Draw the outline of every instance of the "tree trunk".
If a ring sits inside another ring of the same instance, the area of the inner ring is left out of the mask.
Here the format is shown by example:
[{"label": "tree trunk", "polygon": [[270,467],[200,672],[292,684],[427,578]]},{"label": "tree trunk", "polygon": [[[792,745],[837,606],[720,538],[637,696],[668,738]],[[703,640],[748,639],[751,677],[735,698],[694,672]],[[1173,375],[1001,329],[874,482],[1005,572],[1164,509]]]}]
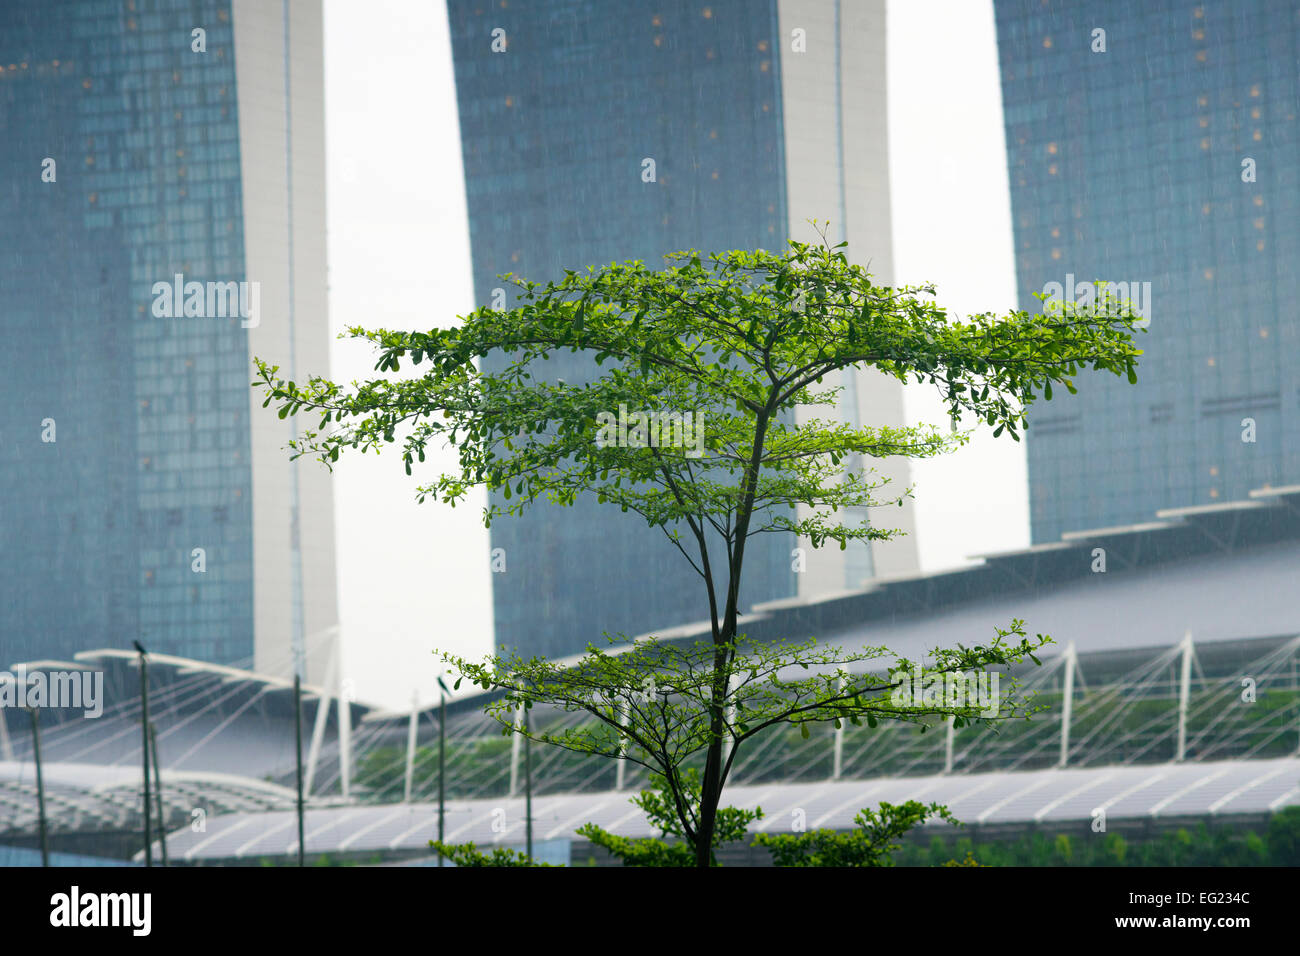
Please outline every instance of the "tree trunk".
[{"label": "tree trunk", "polygon": [[716,633],[710,708],[711,741],[707,753],[700,803],[699,823],[695,848],[697,868],[712,866],[712,847],[717,809],[721,799],[722,783],[722,736],[726,698],[730,690],[731,645],[738,632],[738,616],[739,594],[747,533],[752,511],[765,434],[771,412],[771,401],[756,422],[754,447],[750,464],[746,471],[743,500],[737,512],[734,547],[730,562],[727,597],[722,628]]},{"label": "tree trunk", "polygon": [[[728,654],[724,643],[715,648],[710,710],[710,726],[712,738],[708,747],[702,787],[696,846],[696,867],[708,867],[712,865],[712,846],[717,810],[721,797],[722,743],[723,717],[728,681]],[[734,618],[729,614],[720,635],[724,642],[734,639],[735,629]]]},{"label": "tree trunk", "polygon": [[[696,867],[708,867],[712,865],[712,847],[716,816],[721,794],[716,782],[720,775],[721,763],[721,736],[716,736],[708,749],[703,783],[696,843]],[[721,719],[716,716],[710,720],[716,735],[720,730]]]}]

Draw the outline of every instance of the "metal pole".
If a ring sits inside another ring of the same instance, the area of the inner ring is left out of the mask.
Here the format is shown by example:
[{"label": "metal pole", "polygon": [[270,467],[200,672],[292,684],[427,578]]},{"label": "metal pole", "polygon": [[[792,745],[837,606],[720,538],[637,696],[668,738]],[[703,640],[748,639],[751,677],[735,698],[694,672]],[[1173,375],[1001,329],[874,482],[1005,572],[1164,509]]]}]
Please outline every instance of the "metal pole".
[{"label": "metal pole", "polygon": [[[626,765],[626,756],[628,749],[628,738],[625,733],[621,738],[620,749],[620,757],[616,769],[616,791],[622,791],[625,785]],[[630,723],[630,700],[625,700],[621,709],[621,724],[626,728]]]},{"label": "metal pole", "polygon": [[[1295,690],[1299,685],[1297,683],[1297,659],[1293,650],[1293,655],[1291,661],[1292,683],[1292,689]],[[1298,737],[1296,754],[1300,756],[1300,739]]]},{"label": "metal pole", "polygon": [[1182,654],[1179,695],[1177,751],[1175,760],[1181,762],[1185,759],[1186,745],[1187,718],[1190,693],[1190,681],[1193,645],[1191,632],[1188,631],[1182,643]]},{"label": "metal pole", "polygon": [[[38,708],[29,708],[32,723],[34,756],[35,761],[38,804],[38,817],[42,867],[49,867],[48,834],[40,747],[39,716]],[[0,715],[0,720],[5,719]]]},{"label": "metal pole", "polygon": [[351,792],[351,707],[342,687],[342,683],[340,678],[337,696],[337,701],[339,724],[339,750],[341,794],[344,800],[350,800]]},{"label": "metal pole", "polygon": [[294,679],[295,725],[296,739],[297,814],[298,843],[297,854],[297,865],[302,868],[305,864],[304,788],[302,741],[301,694],[301,676],[295,672]]},{"label": "metal pole", "polygon": [[[524,742],[520,734],[512,734],[510,773],[509,797],[514,798],[518,793],[518,773]],[[521,703],[516,709],[515,716],[515,726],[522,727],[525,714]]]},{"label": "metal pole", "polygon": [[169,866],[169,861],[167,845],[166,822],[163,800],[161,774],[157,752],[156,729],[150,722],[149,729],[154,778],[154,787],[158,810],[162,864],[165,868]]},{"label": "metal pole", "polygon": [[[737,716],[737,702],[733,696],[736,676],[733,672],[727,675],[726,692],[725,720],[728,725],[734,727]],[[734,745],[734,735],[728,734],[729,745]]]},{"label": "metal pole", "polygon": [[1077,659],[1075,643],[1071,641],[1067,646],[1065,653],[1065,666],[1063,694],[1062,726],[1058,767],[1067,767],[1068,759],[1069,745],[1072,723],[1072,707]]},{"label": "metal pole", "polygon": [[[446,688],[440,676],[438,682],[440,686],[439,729],[438,788],[438,837],[440,845],[444,840],[445,826],[445,722]],[[438,867],[445,865],[441,850],[438,855]]]},{"label": "metal pole", "polygon": [[135,647],[139,654],[141,681],[142,719],[143,790],[144,806],[143,818],[144,830],[145,858],[147,868],[152,866],[151,812],[150,760],[149,733],[147,664],[145,649],[136,640]]},{"label": "metal pole", "polygon": [[[323,692],[318,696],[318,704],[308,754],[305,772],[304,792],[308,794],[312,791],[331,704],[330,690],[336,686],[335,680],[338,658],[336,654],[330,654],[326,667],[324,683],[322,685]],[[327,633],[332,629],[326,629],[323,633]]]},{"label": "metal pole", "polygon": [[[953,771],[954,757],[955,731],[955,717],[951,715],[947,719],[945,750],[945,758],[944,773],[949,774]],[[836,776],[838,779],[838,770]]]},{"label": "metal pole", "polygon": [[524,731],[525,796],[526,852],[527,856],[531,859],[533,854],[533,827],[532,804],[531,767],[531,752],[529,732],[529,717],[527,708],[525,708],[523,725]]},{"label": "metal pole", "polygon": [[412,709],[408,726],[408,732],[407,749],[405,765],[404,802],[411,803],[413,786],[413,774],[414,756],[417,740],[418,698],[418,691],[413,691],[412,698]]},{"label": "metal pole", "polygon": [[[843,746],[845,730],[844,725],[845,721],[841,719],[834,731],[833,746],[833,756],[832,779],[839,780],[841,776],[842,768]],[[845,684],[843,676],[837,680],[837,694],[842,694]]]}]

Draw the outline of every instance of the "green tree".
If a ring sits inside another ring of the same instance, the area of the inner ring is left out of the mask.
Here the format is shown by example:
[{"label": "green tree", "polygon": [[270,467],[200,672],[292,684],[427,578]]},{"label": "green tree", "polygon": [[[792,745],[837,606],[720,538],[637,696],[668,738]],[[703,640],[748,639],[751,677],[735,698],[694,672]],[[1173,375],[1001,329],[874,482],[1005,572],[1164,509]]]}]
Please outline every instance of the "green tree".
[{"label": "green tree", "polygon": [[892,854],[901,847],[897,840],[930,817],[937,817],[954,824],[959,823],[944,805],[934,803],[927,805],[914,801],[894,805],[881,801],[878,811],[865,807],[853,818],[858,828],[846,833],[825,828],[805,833],[783,834],[762,833],[757,835],[754,844],[770,849],[775,865],[795,867],[881,867],[894,865]]},{"label": "green tree", "polygon": [[[511,310],[478,309],[455,327],[422,332],[351,329],[378,349],[377,372],[399,372],[404,359],[430,370],[420,378],[381,378],[347,387],[314,376],[305,385],[279,378],[279,368],[258,359],[258,382],[281,417],[303,412],[320,418],[291,448],[331,464],[343,452],[399,444],[407,472],[424,459],[429,442],[449,442],[459,454],[459,469],[419,486],[418,497],[457,503],[477,484],[492,492],[483,520],[518,514],[538,500],[572,506],[582,495],[638,515],[663,533],[699,576],[709,609],[710,639],[689,648],[644,643],[623,654],[592,647],[578,668],[504,655],[480,664],[445,655],[464,677],[501,693],[488,708],[511,731],[575,750],[636,760],[666,777],[682,833],[701,867],[710,863],[722,792],[738,749],[771,726],[885,719],[966,722],[1026,715],[1024,709],[988,714],[939,695],[900,704],[884,647],[847,655],[798,641],[760,649],[747,645],[739,626],[747,545],[760,533],[804,536],[815,546],[892,538],[894,529],[839,523],[838,512],[902,502],[911,489],[888,490],[861,462],[896,455],[923,458],[949,451],[968,440],[955,423],[980,420],[1018,440],[1029,404],[1072,382],[1085,367],[1136,378],[1135,315],[1129,307],[1079,310],[1067,302],[1040,315],[984,313],[957,322],[932,300],[933,286],[886,288],[827,242],[791,243],[785,252],[674,253],[660,272],[635,261],[595,268],[544,285],[514,278],[520,304]],[[794,415],[836,405],[841,374],[859,367],[937,387],[955,426],[952,432],[931,427],[854,426]],[[1042,645],[1015,622],[988,645],[937,652],[929,666],[915,665],[925,682],[1014,665]],[[592,723],[562,735],[531,731],[514,714],[536,702],[591,715]],[[579,384],[545,378],[545,360],[559,351],[589,356],[595,377]],[[622,406],[645,412],[626,439],[611,434],[607,417]],[[698,801],[687,797],[680,772],[693,760],[703,765]],[[479,366],[488,354],[505,357],[494,372]],[[895,657],[892,673],[915,666]]]}]

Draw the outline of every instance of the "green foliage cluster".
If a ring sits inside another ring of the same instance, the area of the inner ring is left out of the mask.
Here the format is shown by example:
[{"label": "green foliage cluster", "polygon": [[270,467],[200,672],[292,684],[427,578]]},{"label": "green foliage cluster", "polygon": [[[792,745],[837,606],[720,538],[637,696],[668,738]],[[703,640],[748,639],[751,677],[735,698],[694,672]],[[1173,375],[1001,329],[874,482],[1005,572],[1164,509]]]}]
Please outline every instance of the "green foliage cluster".
[{"label": "green foliage cluster", "polygon": [[928,845],[905,844],[895,855],[899,866],[934,866],[961,854],[972,855],[987,866],[1049,867],[1066,866],[1085,867],[1300,866],[1300,806],[1291,806],[1274,814],[1262,832],[1243,826],[1221,825],[1211,828],[1204,824],[1168,831],[1151,840],[1129,840],[1120,832],[1069,834],[1037,831],[1012,840],[972,841],[968,836],[949,841],[935,835]]},{"label": "green foliage cluster", "polygon": [[878,810],[864,808],[855,817],[856,829],[847,833],[828,829],[788,834],[759,833],[754,844],[769,848],[776,866],[811,867],[873,867],[894,865],[893,854],[901,845],[897,841],[914,827],[922,824],[930,817],[937,817],[954,824],[959,823],[944,805],[936,803],[925,805],[915,801],[909,801],[899,806],[881,802]]},{"label": "green foliage cluster", "polygon": [[[695,848],[685,840],[676,806],[677,796],[662,775],[652,775],[652,787],[644,790],[630,801],[645,812],[648,821],[665,836],[674,838],[673,843],[657,838],[628,838],[611,834],[594,824],[589,823],[577,828],[577,834],[602,847],[626,866],[649,866],[692,867],[696,865]],[[760,806],[751,810],[722,806],[718,811],[710,854],[710,866],[717,866],[716,850],[723,845],[743,840],[749,824],[764,817]],[[682,799],[698,803],[701,787],[698,771],[692,767],[681,774]]]},{"label": "green foliage cluster", "polygon": [[524,853],[505,848],[493,848],[489,854],[478,850],[475,843],[451,844],[432,839],[429,846],[457,867],[549,867],[554,865],[535,860]]},{"label": "green foliage cluster", "polygon": [[[748,645],[743,634],[728,642],[697,641],[685,647],[648,640],[606,650],[593,646],[578,664],[512,655],[478,663],[450,654],[443,656],[464,679],[504,693],[483,705],[486,712],[500,722],[504,733],[516,733],[573,752],[626,760],[667,781],[677,819],[673,831],[694,847],[697,867],[713,853],[721,790],[743,745],[761,734],[782,727],[794,727],[803,739],[810,739],[814,727],[875,729],[883,720],[914,724],[924,730],[948,716],[956,727],[1026,718],[1036,709],[1015,694],[1019,682],[1012,676],[1002,683],[1000,709],[987,715],[973,701],[901,700],[892,693],[903,679],[891,675],[918,670],[929,676],[1007,669],[1030,658],[1051,639],[1041,634],[1029,639],[1022,621],[1014,620],[988,644],[934,649],[924,669],[883,646],[846,651],[819,645],[814,639]],[[590,715],[596,720],[541,727],[519,717],[538,704],[564,712]],[[688,774],[699,761],[704,764],[698,790],[688,790]]]},{"label": "green foliage cluster", "polygon": [[[791,834],[758,834],[752,845],[768,848],[776,866],[801,867],[848,867],[891,866],[901,837],[933,816],[960,825],[944,805],[910,801],[897,806],[882,801],[877,811],[866,807],[854,818],[858,828],[847,833],[827,829]],[[644,812],[649,823],[665,837],[629,838],[615,835],[594,824],[584,824],[575,831],[628,867],[697,867],[695,848],[683,837],[675,804],[679,797],[673,785],[662,775],[654,775],[651,786],[629,800]],[[459,866],[541,866],[522,853],[499,848],[485,854],[472,843],[454,845],[431,841],[429,845]],[[763,818],[761,806],[750,809],[722,807],[714,830],[709,865],[718,866],[717,849],[745,840],[749,824]],[[701,782],[693,767],[681,776],[682,800],[698,800]],[[967,862],[953,865],[979,865],[967,854]]]}]

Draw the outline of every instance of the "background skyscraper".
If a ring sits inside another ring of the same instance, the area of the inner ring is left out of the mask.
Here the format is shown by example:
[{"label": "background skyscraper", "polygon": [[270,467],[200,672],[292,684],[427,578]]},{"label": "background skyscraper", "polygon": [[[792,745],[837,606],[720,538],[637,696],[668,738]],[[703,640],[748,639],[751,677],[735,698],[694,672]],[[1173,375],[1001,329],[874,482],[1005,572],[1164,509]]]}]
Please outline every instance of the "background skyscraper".
[{"label": "background skyscraper", "polygon": [[[7,340],[0,359],[0,647],[6,660],[65,658],[90,647],[129,647],[136,638],[151,650],[284,672],[296,634],[307,641],[309,678],[320,676],[336,619],[331,488],[322,469],[289,463],[285,447],[294,426],[263,409],[251,383],[251,356],[262,356],[299,375],[328,372],[325,270],[321,8],[318,2],[263,3],[252,0],[134,0],[113,4],[76,0],[33,1],[0,6],[0,222],[0,303]],[[153,286],[180,274],[186,282],[256,282],[260,308],[257,317],[158,317]]]},{"label": "background skyscraper", "polygon": [[1295,310],[1300,252],[1300,7],[1292,0],[1134,4],[1117,0],[1044,4],[1034,0],[995,0],[1021,309],[1041,309],[1032,296],[1050,282],[1150,282],[1150,329],[1137,340],[1144,351],[1135,388],[1081,374],[1078,396],[1062,395],[1035,410],[1027,438],[1032,536],[1036,542],[1055,540],[1063,532],[1151,521],[1156,510],[1244,499],[1252,488],[1294,483],[1300,475],[1300,321]]},{"label": "background skyscraper", "polygon": [[[627,5],[577,0],[501,5],[479,0],[450,0],[448,5],[454,54],[477,302],[489,305],[497,288],[512,305],[512,288],[496,276],[509,272],[539,280],[559,278],[564,270],[635,258],[661,268],[664,253],[676,250],[784,249],[787,238],[812,239],[811,218],[830,223],[831,240],[848,239],[854,260],[869,263],[878,282],[892,280],[888,187],[883,2],[843,3],[832,0],[685,2]],[[493,576],[496,643],[553,656],[575,653],[605,632],[633,635],[703,619],[709,610],[697,576],[671,545],[637,518],[582,500],[573,509],[539,505],[523,517],[493,522],[491,546],[505,550],[507,571]],[[750,543],[742,605],[852,588],[871,575],[914,571],[917,561],[913,538],[851,550],[807,551],[807,571],[792,571],[793,537],[770,533]],[[842,415],[865,424],[899,424],[903,416],[898,382],[857,374],[846,381]],[[574,383],[591,372],[585,361],[556,357],[547,372]],[[905,459],[872,463],[894,481],[883,497],[909,482]],[[882,509],[881,526],[915,530],[911,507]]]}]

